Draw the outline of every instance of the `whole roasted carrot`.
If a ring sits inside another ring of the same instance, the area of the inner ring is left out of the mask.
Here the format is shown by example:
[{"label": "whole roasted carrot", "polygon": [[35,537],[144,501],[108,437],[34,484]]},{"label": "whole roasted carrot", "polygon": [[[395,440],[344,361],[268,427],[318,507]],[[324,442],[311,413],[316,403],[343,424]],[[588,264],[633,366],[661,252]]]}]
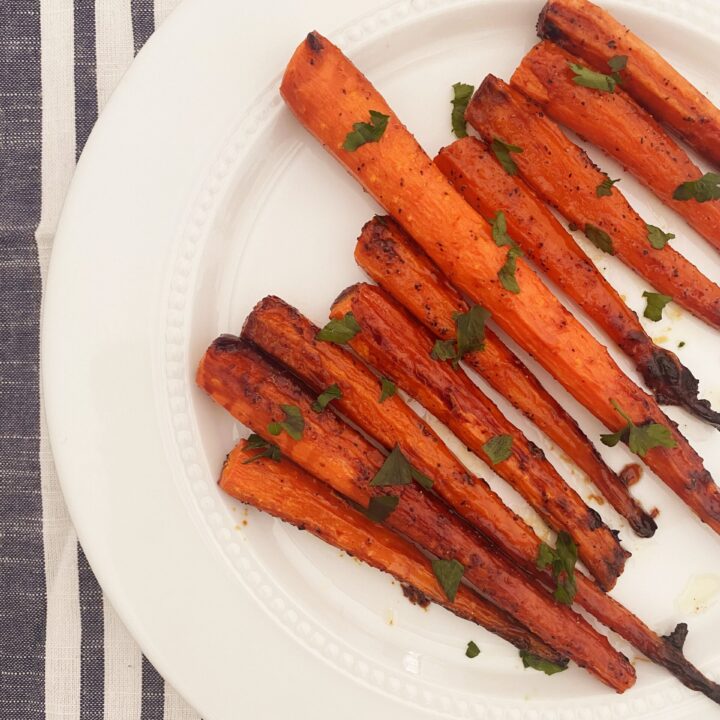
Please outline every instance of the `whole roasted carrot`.
[{"label": "whole roasted carrot", "polygon": [[[554,530],[569,532],[578,546],[579,556],[604,589],[610,589],[621,572],[629,553],[623,550],[617,539],[594,510],[590,509],[545,458],[542,450],[527,440],[521,432],[505,419],[497,408],[460,368],[433,357],[433,336],[377,286],[358,284],[344,293],[333,307],[332,318],[352,312],[363,331],[350,340],[350,345],[362,358],[395,381],[442,422],[471,450],[520,493]],[[499,443],[507,444],[501,453],[493,449]]]},{"label": "whole roasted carrot", "polygon": [[609,179],[589,158],[583,150],[568,139],[535,102],[494,76],[488,75],[477,90],[466,111],[467,120],[488,143],[498,140],[522,148],[522,152],[512,153],[512,160],[525,181],[545,200],[581,229],[601,249],[616,256],[646,279],[660,292],[667,295],[713,327],[720,328],[720,288],[703,275],[694,265],[668,245],[659,248],[652,246],[648,224],[634,211],[617,187],[610,188],[608,195],[598,195],[598,188]]},{"label": "whole roasted carrot", "polygon": [[[283,76],[280,91],[295,115],[390,213],[441,268],[458,290],[491,312],[496,323],[548,370],[572,395],[621,438],[656,432],[661,425],[671,440],[648,448],[632,443],[649,466],[710,526],[720,531],[720,493],[696,453],[652,399],[624,375],[601,344],[564,308],[523,260],[514,254],[509,268],[509,250],[492,242],[489,226],[452,187],[372,85],[331,42],[312,32],[296,50]],[[511,272],[518,288],[506,289]],[[357,144],[365,135],[371,140]]]},{"label": "whole roasted carrot", "polygon": [[[615,509],[626,518],[635,532],[642,537],[651,537],[656,529],[655,521],[632,496],[626,484],[608,467],[574,420],[544,388],[521,361],[490,329],[486,328],[483,349],[463,355],[463,361],[482,376],[533,422],[585,472]],[[452,341],[456,335],[455,313],[466,313],[470,308],[427,256],[391,218],[375,217],[364,226],[355,248],[355,257],[359,265],[382,287],[441,340]]]},{"label": "whole roasted carrot", "polygon": [[[433,382],[439,384],[454,412],[438,415],[423,393],[405,383],[406,377],[393,368],[391,373],[374,359],[370,363],[395,380],[442,420],[475,452],[522,495],[554,529],[566,531],[577,543],[579,556],[603,588],[611,589],[622,570],[628,555],[597,513],[586,505],[573,489],[569,487],[545,458],[541,450],[527,440],[477,388],[460,369],[454,370],[429,358],[432,342],[424,329],[412,318],[405,316],[376,287],[360,286],[356,294],[368,303],[375,299],[388,314],[387,324],[382,327],[382,347],[401,348],[402,360],[410,374],[421,384],[427,374],[434,375]],[[355,422],[379,402],[379,384],[369,371],[336,346],[316,339],[319,329],[294,309],[277,298],[266,298],[256,306],[246,321],[243,336],[280,361],[319,392],[318,377],[327,379],[329,386],[336,383],[342,392],[350,393],[362,378],[366,390],[363,398],[370,408],[361,408],[341,396],[336,405]],[[501,457],[483,446],[499,437],[513,445]],[[376,334],[376,328],[370,319],[360,325],[368,329],[351,340],[351,348],[364,343],[366,336]],[[325,373],[329,363],[334,365],[335,377],[332,383]],[[349,309],[357,304],[348,295],[342,305]]]},{"label": "whole roasted carrot", "polygon": [[[539,574],[537,564],[541,543],[529,525],[507,507],[482,479],[471,475],[431,428],[395,393],[381,400],[381,383],[364,364],[335,344],[317,341],[317,328],[278,298],[266,298],[256,306],[262,309],[262,322],[258,322],[259,314],[253,311],[246,321],[243,333],[268,354],[282,361],[298,377],[319,394],[336,384],[341,394],[330,402],[328,408],[335,406],[369,436],[386,447],[398,447],[415,468],[433,480],[432,489],[462,517],[489,539],[492,545],[531,574]],[[680,648],[655,633],[633,614],[600,590],[598,586],[578,570],[575,574],[577,589],[575,600],[602,622],[630,642],[649,658],[665,667],[686,685],[720,702],[720,688],[706,679],[684,657]],[[328,462],[323,456],[315,458],[318,463]],[[350,497],[351,487],[342,491]]]},{"label": "whole roasted carrot", "polygon": [[495,156],[482,141],[467,136],[442,149],[434,161],[468,202],[485,218],[492,220],[500,210],[504,213],[509,235],[548,277],[582,308],[632,359],[648,385],[662,404],[681,405],[701,419],[720,427],[720,415],[711,409],[709,402],[698,397],[698,382],[689,370],[683,366],[675,354],[654,344],[637,318],[580,247],[522,179],[505,171]]},{"label": "whole roasted carrot", "polygon": [[444,595],[426,557],[410,543],[351,507],[327,486],[287,459],[272,460],[256,450],[248,449],[242,440],[229,455],[223,467],[219,484],[224,491],[241,501],[303,529],[360,560],[395,577],[402,585],[403,591],[411,601],[424,605],[434,602],[500,636],[520,649],[559,665],[565,662],[562,657],[504,612],[484,599],[465,585],[460,585],[452,602]]},{"label": "whole roasted carrot", "polygon": [[527,53],[511,78],[511,84],[539,104],[557,122],[569,128],[613,157],[657,195],[661,201],[673,209],[716,248],[720,250],[720,200],[699,202],[695,199],[679,200],[673,196],[683,183],[697,180],[703,173],[688,155],[648,113],[617,85],[611,93],[576,84],[570,64],[581,65],[583,61],[550,42],[544,40]]},{"label": "whole roasted carrot", "polygon": [[614,57],[627,56],[627,64],[621,74],[624,89],[659,120],[672,128],[691,145],[713,162],[720,165],[720,111],[706,96],[679,73],[651,47],[601,8],[585,0],[550,0],[542,10],[537,25],[538,35],[562,46],[572,53],[581,57],[593,68],[603,73],[610,73],[608,62]]},{"label": "whole roasted carrot", "polygon": [[[614,650],[607,640],[567,606],[560,605],[500,556],[432,494],[423,491],[416,483],[378,487],[370,484],[383,465],[385,457],[360,435],[330,412],[315,413],[312,409],[313,398],[296,381],[261,357],[259,353],[238,338],[223,335],[206,352],[198,368],[197,382],[217,402],[268,442],[275,443],[283,454],[342,494],[368,508],[372,496],[398,497],[397,504],[386,520],[388,526],[405,535],[439,557],[462,566],[463,577],[475,585],[482,596],[505,611],[549,645],[587,669],[617,691],[622,692],[634,683],[634,669],[623,655]],[[292,428],[297,440],[287,431],[273,433],[290,407],[303,419],[303,428],[298,434],[296,425]]]}]

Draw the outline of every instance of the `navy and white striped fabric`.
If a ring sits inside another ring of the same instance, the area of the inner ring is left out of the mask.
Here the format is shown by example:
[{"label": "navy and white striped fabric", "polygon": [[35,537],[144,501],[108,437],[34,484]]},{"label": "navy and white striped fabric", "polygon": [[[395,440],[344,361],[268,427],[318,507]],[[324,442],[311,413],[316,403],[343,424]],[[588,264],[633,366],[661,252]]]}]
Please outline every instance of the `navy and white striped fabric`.
[{"label": "navy and white striped fabric", "polygon": [[48,444],[39,383],[39,330],[42,290],[61,206],[76,163],[96,119],[134,56],[179,0],[4,0],[0,1],[0,353],[0,719],[125,720],[191,720],[197,716],[146,660],[103,595],[78,542],[64,506]]}]

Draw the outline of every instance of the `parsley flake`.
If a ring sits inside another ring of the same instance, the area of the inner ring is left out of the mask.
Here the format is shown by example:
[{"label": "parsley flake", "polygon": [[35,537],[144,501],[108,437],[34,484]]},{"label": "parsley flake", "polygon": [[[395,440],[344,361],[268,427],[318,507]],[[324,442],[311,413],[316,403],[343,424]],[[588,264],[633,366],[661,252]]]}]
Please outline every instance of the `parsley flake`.
[{"label": "parsley flake", "polygon": [[522,649],[520,653],[524,668],[531,668],[543,672],[548,675],[552,675],[567,670],[567,664],[557,664]]},{"label": "parsley flake", "polygon": [[453,132],[457,138],[463,138],[467,136],[465,112],[470,99],[474,91],[474,86],[458,82],[452,85],[454,96],[451,102],[452,106],[451,120]]},{"label": "parsley flake", "polygon": [[607,177],[596,187],[596,197],[611,196],[612,194],[612,189],[614,185],[620,181],[620,179],[611,179]]},{"label": "parsley flake", "polygon": [[454,314],[457,332],[457,357],[459,361],[466,353],[480,351],[484,349],[485,332],[485,324],[492,314],[487,309],[479,305],[473,305],[467,312]]},{"label": "parsley flake", "polygon": [[604,252],[611,255],[615,254],[612,240],[608,233],[597,227],[588,223],[585,226],[584,233],[589,240],[598,248]]},{"label": "parsley flake", "polygon": [[693,199],[700,203],[720,199],[720,173],[708,172],[698,179],[694,181],[684,182],[676,188],[673,194],[673,199],[680,201],[685,201]]},{"label": "parsley flake", "polygon": [[414,479],[420,485],[426,489],[430,489],[433,483],[431,479],[413,468],[398,446],[396,445],[387,457],[379,470],[369,484],[374,487],[402,485],[409,485]]},{"label": "parsley flake", "polygon": [[368,508],[362,513],[371,520],[379,523],[385,521],[393,511],[397,508],[399,501],[399,497],[392,495],[375,495],[370,498]]},{"label": "parsley flake", "polygon": [[443,361],[452,360],[457,362],[457,352],[454,340],[443,340],[437,339],[434,344],[431,353],[431,357],[436,360]]},{"label": "parsley flake", "polygon": [[472,640],[468,642],[465,654],[467,657],[472,659],[476,657],[480,654],[480,650],[476,643]]},{"label": "parsley flake", "polygon": [[656,322],[661,320],[664,307],[672,300],[672,297],[664,294],[645,291],[642,296],[646,299],[646,307],[643,314],[645,318],[649,319]]},{"label": "parsley flake", "polygon": [[389,116],[373,110],[369,110],[370,122],[357,122],[353,124],[353,129],[348,133],[342,146],[344,150],[352,152],[356,150],[363,145],[370,142],[378,142],[385,132],[388,122]]},{"label": "parsley flake", "polygon": [[448,600],[454,601],[460,582],[464,572],[464,567],[461,563],[454,559],[450,560],[437,559],[433,559],[431,563],[433,571]]},{"label": "parsley flake", "polygon": [[651,246],[655,249],[662,250],[668,242],[668,241],[677,237],[672,233],[666,233],[659,227],[647,224],[647,238]]},{"label": "parsley flake", "polygon": [[316,401],[312,403],[311,407],[314,412],[319,413],[323,412],[324,410],[331,401],[342,397],[342,392],[337,384],[333,384],[328,387],[318,396]]},{"label": "parsley flake", "polygon": [[513,438],[509,435],[505,434],[501,434],[493,437],[482,445],[483,449],[490,459],[494,466],[508,459],[512,455],[511,450],[513,442]]},{"label": "parsley flake", "polygon": [[556,583],[556,588],[554,592],[554,597],[560,604],[571,605],[576,592],[576,584],[574,571],[577,560],[577,547],[568,533],[563,531],[557,534],[556,549],[543,542],[539,546],[536,564],[538,569],[542,570],[549,567]]},{"label": "parsley flake", "polygon": [[507,234],[507,223],[505,213],[502,211],[498,211],[495,216],[490,222],[492,229],[492,234],[493,240],[497,246],[516,246],[515,241]]},{"label": "parsley flake", "polygon": [[316,335],[317,340],[329,342],[337,344],[347,344],[361,329],[354,316],[350,311],[341,319],[331,319]]},{"label": "parsley flake", "polygon": [[248,464],[259,460],[266,457],[276,462],[280,462],[282,456],[279,448],[275,445],[265,440],[257,434],[253,433],[246,440],[244,447],[245,450],[259,449],[263,451],[256,454],[251,457],[244,460],[241,464]]},{"label": "parsley flake", "polygon": [[514,177],[518,172],[518,167],[509,153],[523,153],[523,148],[518,146],[506,143],[498,138],[493,138],[491,145],[491,149],[498,161],[508,174]]},{"label": "parsley flake", "polygon": [[576,84],[584,87],[610,93],[614,92],[618,81],[616,77],[594,71],[579,64],[568,62],[568,65],[574,74],[573,81]]},{"label": "parsley flake", "polygon": [[381,391],[378,402],[383,403],[387,398],[391,397],[396,394],[396,385],[390,380],[384,377],[381,377]]},{"label": "parsley flake", "polygon": [[277,436],[284,430],[292,438],[297,441],[301,440],[304,428],[304,420],[300,409],[294,405],[281,404],[280,406],[285,414],[285,420],[277,422],[268,423],[267,430],[271,435]]},{"label": "parsley flake", "polygon": [[613,447],[618,444],[621,440],[626,443],[632,452],[643,458],[649,450],[658,447],[674,448],[677,444],[668,428],[662,424],[649,422],[641,425],[636,425],[621,408],[615,400],[611,399],[611,403],[617,412],[627,421],[627,425],[616,433],[606,434],[601,434],[601,440],[606,446]]},{"label": "parsley flake", "polygon": [[520,288],[515,275],[517,257],[524,255],[518,247],[514,246],[509,248],[504,265],[498,271],[497,275],[503,287],[510,292],[516,294],[520,294]]}]

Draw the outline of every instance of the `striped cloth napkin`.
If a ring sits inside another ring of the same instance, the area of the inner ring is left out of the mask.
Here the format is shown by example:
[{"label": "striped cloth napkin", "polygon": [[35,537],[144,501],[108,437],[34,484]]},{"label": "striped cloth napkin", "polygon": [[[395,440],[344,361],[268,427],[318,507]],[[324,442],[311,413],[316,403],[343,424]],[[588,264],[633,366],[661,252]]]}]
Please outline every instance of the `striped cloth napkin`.
[{"label": "striped cloth napkin", "polygon": [[0,327],[3,333],[0,342],[0,719],[27,720],[34,718],[132,720],[189,720],[198,716],[163,679],[143,655],[105,599],[80,547],[65,507],[49,449],[39,381],[39,337],[42,291],[60,211],[78,157],[99,114],[136,53],[179,0],[0,0]]}]

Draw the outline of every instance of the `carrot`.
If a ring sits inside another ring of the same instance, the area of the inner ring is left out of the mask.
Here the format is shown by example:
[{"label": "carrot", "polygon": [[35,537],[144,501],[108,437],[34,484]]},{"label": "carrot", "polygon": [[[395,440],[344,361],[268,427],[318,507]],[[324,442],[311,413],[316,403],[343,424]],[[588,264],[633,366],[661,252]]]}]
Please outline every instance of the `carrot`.
[{"label": "carrot", "polygon": [[[560,605],[500,556],[432,494],[424,491],[416,483],[377,488],[369,484],[384,463],[384,456],[360,435],[330,412],[315,413],[311,408],[313,398],[294,380],[239,338],[222,335],[206,352],[197,371],[197,383],[235,417],[269,442],[276,443],[282,454],[345,496],[367,507],[372,495],[392,495],[398,497],[397,506],[385,521],[389,527],[403,534],[440,558],[458,561],[463,567],[463,577],[474,585],[485,599],[500,607],[542,640],[592,673],[620,693],[631,686],[635,678],[634,669],[623,655],[614,650],[607,640],[567,606]],[[297,441],[285,431],[276,436],[269,432],[268,425],[282,419],[281,405],[297,407],[304,420],[304,430]]]},{"label": "carrot", "polygon": [[[553,529],[567,531],[576,542],[580,558],[605,590],[613,587],[629,555],[594,510],[589,508],[546,459],[541,449],[526,439],[522,433],[504,418],[498,409],[467,376],[462,369],[432,358],[433,337],[375,285],[359,284],[348,290],[333,307],[332,317],[351,311],[363,330],[350,341],[350,346],[367,362],[394,380],[441,421],[470,449],[525,498]],[[498,438],[505,438],[511,445],[500,461],[487,447]]]},{"label": "carrot", "polygon": [[[496,323],[525,350],[539,361],[572,395],[613,431],[625,431],[629,421],[616,410],[613,403],[638,427],[650,422],[666,426],[674,447],[653,447],[644,454],[643,460],[712,528],[720,532],[720,494],[700,458],[652,399],[623,374],[602,345],[551,294],[521,257],[516,260],[515,278],[520,290],[518,294],[504,288],[497,273],[505,266],[509,249],[494,244],[487,224],[452,187],[370,83],[334,45],[317,33],[311,33],[296,50],[281,81],[281,94],[296,116],[390,213],[441,268],[457,289],[491,312]],[[371,119],[370,110],[387,119],[382,136],[351,151],[343,148],[353,124]]]},{"label": "carrot", "polygon": [[542,10],[537,25],[538,35],[562,46],[570,52],[581,57],[594,68],[604,73],[608,72],[608,61],[615,56],[628,56],[627,66],[622,72],[623,88],[660,121],[668,125],[699,152],[716,164],[720,164],[720,110],[700,91],[681,75],[651,47],[601,8],[585,0],[550,0]]},{"label": "carrot", "polygon": [[[256,306],[263,309],[263,322],[256,322],[259,315],[253,311],[246,321],[243,334],[270,355],[283,360],[302,381],[308,383],[317,394],[332,384],[341,383],[341,397],[331,402],[368,435],[385,447],[398,446],[413,466],[433,480],[432,489],[462,517],[481,532],[495,547],[531,574],[539,575],[536,563],[541,542],[528,525],[508,508],[483,480],[470,474],[429,426],[414,413],[398,395],[392,395],[380,403],[380,382],[353,355],[328,342],[315,342],[315,329],[298,313],[277,298],[266,298]],[[666,668],[688,686],[720,702],[720,688],[706,680],[684,657],[680,649],[655,633],[633,614],[606,594],[580,571],[576,570],[577,593],[574,599],[602,622],[630,642],[648,657]],[[325,453],[311,457],[321,466],[311,465],[305,469],[331,484],[330,476],[338,464],[332,452],[328,458]],[[367,505],[367,498],[353,495],[354,485],[339,486],[333,485],[335,489],[363,505]],[[289,343],[286,332],[280,332],[286,321],[291,321],[294,337]],[[249,403],[260,402],[262,397],[258,392],[248,392]],[[213,385],[203,372],[198,384],[207,389]],[[324,476],[320,470],[329,461],[332,465]]]},{"label": "carrot", "polygon": [[527,53],[511,78],[511,84],[539,104],[557,122],[564,125],[614,158],[657,195],[660,200],[679,214],[700,234],[720,251],[720,202],[681,201],[674,198],[674,193],[681,184],[701,177],[703,173],[687,154],[649,114],[618,86],[612,94],[575,84],[569,63],[582,64],[583,60],[544,40]]},{"label": "carrot", "polygon": [[241,441],[229,455],[223,467],[219,485],[224,491],[237,499],[305,530],[373,567],[388,573],[402,584],[403,591],[410,600],[424,606],[431,602],[441,605],[460,617],[473,622],[500,636],[520,649],[561,665],[565,659],[501,610],[464,585],[460,586],[453,601],[448,600],[439,587],[428,560],[415,546],[352,508],[326,485],[286,459],[275,461],[265,457],[257,457],[258,453],[245,447],[245,441]]},{"label": "carrot", "polygon": [[[341,305],[354,313],[356,304],[355,297],[361,297],[363,317],[368,315],[365,306],[375,300],[388,315],[382,328],[370,319],[365,324],[357,314],[356,319],[369,332],[362,332],[349,342],[354,349],[372,341],[364,339],[369,335],[381,338],[380,344],[390,353],[397,348],[406,372],[378,361],[377,357],[368,358],[362,350],[360,355],[414,396],[448,426],[467,445],[491,466],[492,462],[483,446],[495,437],[505,436],[513,442],[508,456],[492,468],[526,498],[554,529],[567,531],[577,544],[579,556],[604,589],[612,589],[629,554],[624,551],[615,536],[602,521],[560,477],[539,448],[526,440],[520,431],[511,425],[460,369],[456,371],[429,358],[433,341],[414,319],[402,315],[378,289],[359,285],[357,291],[345,297]],[[279,299],[270,297],[259,302],[246,321],[242,336],[281,362],[318,392],[323,390],[319,382],[338,385],[343,394],[337,401],[337,407],[355,422],[378,406],[379,384],[369,371],[336,346],[316,339],[319,329],[294,309]],[[434,401],[433,390],[439,385],[453,411],[439,413],[427,396]],[[363,398],[365,406],[350,401],[360,395],[356,388],[362,379],[364,389]],[[407,375],[414,377],[421,386],[420,390],[407,382]],[[385,444],[392,447],[398,439],[385,437]],[[423,380],[427,385],[429,375],[433,389],[422,387]],[[415,418],[405,413],[410,423]],[[352,393],[349,400],[344,397],[345,393]],[[405,441],[400,448],[411,444]],[[329,365],[334,372],[326,372]]]},{"label": "carrot", "polygon": [[648,385],[662,404],[679,404],[701,419],[720,427],[720,414],[713,411],[708,402],[698,398],[698,382],[689,370],[682,365],[674,353],[656,346],[644,330],[635,313],[630,310],[580,247],[523,180],[506,172],[485,144],[472,137],[466,137],[441,150],[434,161],[468,202],[485,218],[494,218],[498,211],[504,211],[509,234],[544,273],[585,311],[632,359]]},{"label": "carrot", "polygon": [[[605,463],[574,420],[544,388],[521,361],[490,329],[486,328],[483,351],[464,354],[463,361],[482,376],[533,422],[584,471],[616,510],[627,519],[634,531],[642,537],[651,537],[657,527],[654,520],[631,495],[627,486]],[[452,340],[456,333],[453,314],[467,312],[468,306],[433,263],[392,219],[376,217],[365,225],[356,245],[355,257],[359,265],[382,287],[441,340]],[[503,184],[497,185],[502,192]]]},{"label": "carrot", "polygon": [[[603,250],[615,255],[647,280],[657,289],[715,328],[720,328],[720,288],[703,275],[696,267],[669,245],[657,250],[650,244],[648,225],[632,208],[619,190],[613,186],[609,196],[598,196],[597,189],[608,177],[592,163],[583,150],[569,140],[534,102],[496,77],[488,75],[467,107],[466,118],[488,143],[496,139],[522,148],[523,152],[513,153],[512,158],[521,176],[542,198],[561,212],[568,220],[589,233],[588,225],[606,233]],[[594,240],[601,247],[603,240]]]}]

